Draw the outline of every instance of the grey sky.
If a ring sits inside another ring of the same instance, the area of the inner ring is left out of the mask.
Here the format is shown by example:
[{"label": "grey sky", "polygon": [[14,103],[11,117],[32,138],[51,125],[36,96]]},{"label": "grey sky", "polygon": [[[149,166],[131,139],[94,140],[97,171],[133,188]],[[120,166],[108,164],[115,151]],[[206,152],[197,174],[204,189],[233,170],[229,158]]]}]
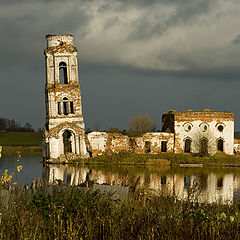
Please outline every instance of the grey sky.
[{"label": "grey sky", "polygon": [[172,109],[180,110],[194,109],[198,110],[206,108],[232,111],[235,115],[235,127],[239,132],[240,70],[240,19],[240,0],[80,0],[21,0],[1,0],[0,5],[0,28],[1,32],[0,43],[1,52],[0,63],[1,76],[0,101],[1,117],[14,118],[23,122],[29,121],[37,128],[42,126],[45,120],[44,95],[45,74],[43,50],[46,46],[45,35],[70,33],[74,35],[74,40],[79,52],[80,83],[82,88],[84,116],[87,127],[93,127],[98,121],[103,129],[115,126],[123,129],[128,127],[128,122],[136,114],[149,113],[160,128],[162,112]]}]

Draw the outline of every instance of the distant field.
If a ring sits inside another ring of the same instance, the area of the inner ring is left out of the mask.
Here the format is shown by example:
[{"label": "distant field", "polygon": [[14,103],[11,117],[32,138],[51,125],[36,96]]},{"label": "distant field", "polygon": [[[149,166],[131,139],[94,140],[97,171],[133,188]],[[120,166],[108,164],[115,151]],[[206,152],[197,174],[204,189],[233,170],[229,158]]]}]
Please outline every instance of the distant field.
[{"label": "distant field", "polygon": [[41,146],[42,138],[42,133],[40,132],[0,132],[0,145],[3,146]]}]

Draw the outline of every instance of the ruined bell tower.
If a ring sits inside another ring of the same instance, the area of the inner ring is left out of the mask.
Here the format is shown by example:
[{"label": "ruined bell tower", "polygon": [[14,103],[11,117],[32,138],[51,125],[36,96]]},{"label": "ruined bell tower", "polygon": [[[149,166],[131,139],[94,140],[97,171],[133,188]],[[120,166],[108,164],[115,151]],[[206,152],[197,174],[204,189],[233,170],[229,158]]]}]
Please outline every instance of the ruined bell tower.
[{"label": "ruined bell tower", "polygon": [[46,76],[45,94],[46,112],[46,122],[43,131],[43,146],[44,144],[43,157],[46,159],[56,159],[60,157],[64,158],[66,155],[74,157],[83,157],[87,156],[85,137],[85,129],[82,112],[81,93],[78,77],[77,49],[73,44],[73,35],[47,35],[46,38],[47,42],[47,46],[44,52],[45,56]]}]

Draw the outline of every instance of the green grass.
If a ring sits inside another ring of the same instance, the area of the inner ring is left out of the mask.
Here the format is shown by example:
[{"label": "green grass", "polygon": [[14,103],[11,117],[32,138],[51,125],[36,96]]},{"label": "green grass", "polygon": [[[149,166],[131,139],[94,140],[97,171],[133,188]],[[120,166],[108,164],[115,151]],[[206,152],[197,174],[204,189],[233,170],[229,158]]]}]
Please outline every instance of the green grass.
[{"label": "green grass", "polygon": [[236,165],[240,164],[240,155],[235,155],[217,154],[213,156],[203,157],[194,156],[190,154],[179,154],[171,153],[149,154],[138,154],[122,153],[117,154],[109,155],[103,155],[83,160],[85,164],[95,164],[99,163],[108,164],[154,164],[154,162],[161,164],[160,159],[168,160],[172,165],[177,164],[198,164],[213,165],[232,164],[236,164]]},{"label": "green grass", "polygon": [[3,146],[41,146],[42,142],[42,133],[38,132],[0,132],[0,145]]},{"label": "green grass", "polygon": [[21,189],[17,192],[11,191],[10,199],[15,201],[8,210],[0,206],[1,217],[0,218],[0,239],[67,239],[79,239],[90,240],[101,239],[110,240],[162,239],[240,239],[240,213],[238,205],[228,205],[204,204],[194,203],[190,201],[180,201],[174,196],[157,195],[149,193],[141,189],[132,192],[127,200],[122,202],[111,198],[111,196],[89,191],[85,193],[72,187],[70,191],[66,192],[61,190],[53,191],[51,195],[47,195],[41,190],[37,191],[33,198],[29,203],[28,196],[28,191]]}]

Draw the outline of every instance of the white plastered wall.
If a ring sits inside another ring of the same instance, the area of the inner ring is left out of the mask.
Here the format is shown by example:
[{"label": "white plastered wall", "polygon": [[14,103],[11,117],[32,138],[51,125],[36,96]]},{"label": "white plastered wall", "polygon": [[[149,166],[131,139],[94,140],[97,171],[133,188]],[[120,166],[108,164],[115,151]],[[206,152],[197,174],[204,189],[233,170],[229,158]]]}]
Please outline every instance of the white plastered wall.
[{"label": "white plastered wall", "polygon": [[[198,153],[199,144],[196,142],[199,141],[200,136],[206,136],[209,140],[210,147],[209,148],[209,153],[214,155],[217,151],[217,143],[218,139],[222,139],[224,142],[223,151],[224,153],[232,155],[234,152],[234,121],[228,121],[216,122],[218,121],[205,122],[198,120],[197,121],[181,122],[176,122],[175,120],[175,133],[178,139],[180,146],[180,147],[184,152],[184,148],[185,140],[188,138],[192,140],[191,148],[191,152],[196,153]],[[204,133],[201,127],[204,123],[205,125],[206,123],[207,129]],[[222,125],[224,127],[222,132],[218,130],[218,125]],[[187,125],[191,125],[191,130],[187,131],[186,129]]]}]

